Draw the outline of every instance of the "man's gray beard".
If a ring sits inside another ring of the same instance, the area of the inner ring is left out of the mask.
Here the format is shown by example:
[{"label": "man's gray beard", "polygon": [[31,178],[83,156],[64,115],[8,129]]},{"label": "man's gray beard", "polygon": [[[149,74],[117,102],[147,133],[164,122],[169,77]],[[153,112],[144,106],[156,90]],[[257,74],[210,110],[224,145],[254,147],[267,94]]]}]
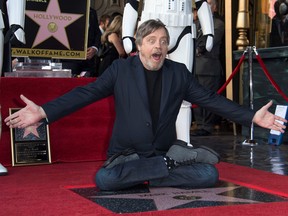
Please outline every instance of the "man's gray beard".
[{"label": "man's gray beard", "polygon": [[[147,60],[142,56],[141,52],[139,52],[139,56],[142,63],[144,67],[144,68],[145,68],[148,70],[153,71],[157,71],[162,68],[163,64],[164,64],[164,60],[161,62],[160,63],[158,67],[156,68],[152,66],[151,65],[149,61],[145,62],[147,61],[144,62],[146,63],[144,66],[144,64],[141,59]],[[150,68],[146,68],[145,65],[146,66]]]}]

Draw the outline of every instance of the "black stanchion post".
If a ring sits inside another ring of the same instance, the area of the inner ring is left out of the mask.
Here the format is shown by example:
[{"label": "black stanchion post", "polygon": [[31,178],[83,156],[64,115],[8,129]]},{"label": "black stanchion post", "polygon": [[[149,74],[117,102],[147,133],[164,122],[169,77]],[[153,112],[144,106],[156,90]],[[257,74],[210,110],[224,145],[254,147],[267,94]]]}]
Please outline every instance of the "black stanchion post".
[{"label": "black stanchion post", "polygon": [[[249,72],[249,81],[250,99],[250,107],[253,111],[254,107],[253,98],[254,98],[253,91],[253,51],[251,46],[250,46],[246,48],[248,49],[248,54]],[[242,142],[243,145],[247,145],[251,146],[258,145],[258,144],[254,139],[254,124],[252,121],[250,129],[250,139],[247,139]],[[255,49],[255,47],[252,48]]]}]

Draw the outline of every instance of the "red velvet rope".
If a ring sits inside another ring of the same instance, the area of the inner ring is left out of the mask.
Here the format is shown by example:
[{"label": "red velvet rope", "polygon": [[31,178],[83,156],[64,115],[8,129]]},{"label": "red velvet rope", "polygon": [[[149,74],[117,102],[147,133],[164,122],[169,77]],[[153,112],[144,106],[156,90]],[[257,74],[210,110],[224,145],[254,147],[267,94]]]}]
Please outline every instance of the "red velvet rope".
[{"label": "red velvet rope", "polygon": [[[274,80],[270,74],[269,73],[263,61],[257,52],[254,53],[256,53],[256,57],[258,61],[266,76],[278,93],[282,96],[284,100],[288,102],[288,98],[278,85]],[[219,94],[221,94],[233,78],[239,70],[241,65],[243,62],[245,58],[245,52],[244,52],[238,63],[238,64],[232,73],[223,85],[217,92]],[[196,108],[199,106],[195,105],[192,105],[192,108]]]},{"label": "red velvet rope", "polygon": [[[243,62],[245,58],[245,52],[244,52],[238,63],[238,64],[232,73],[226,81],[222,86],[217,92],[219,94],[221,94],[233,78],[239,70],[241,65]],[[193,103],[192,108],[196,108],[198,107],[195,103],[195,106]]]},{"label": "red velvet rope", "polygon": [[277,83],[273,80],[272,76],[270,75],[263,61],[259,55],[259,54],[256,53],[256,57],[259,63],[268,79],[271,83],[273,86],[277,91],[283,98],[284,100],[288,102],[288,98],[280,88]]},{"label": "red velvet rope", "polygon": [[227,80],[223,85],[217,92],[219,94],[221,94],[230,82],[232,79],[236,74],[239,70],[241,65],[245,58],[245,55],[243,54],[238,63],[238,64],[232,73]]}]

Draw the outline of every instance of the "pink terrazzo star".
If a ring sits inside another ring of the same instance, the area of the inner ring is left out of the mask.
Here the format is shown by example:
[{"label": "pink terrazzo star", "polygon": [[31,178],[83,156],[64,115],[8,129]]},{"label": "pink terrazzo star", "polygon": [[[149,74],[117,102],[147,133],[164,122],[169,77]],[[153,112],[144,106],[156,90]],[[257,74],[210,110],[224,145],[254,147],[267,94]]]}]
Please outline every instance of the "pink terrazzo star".
[{"label": "pink terrazzo star", "polygon": [[33,11],[29,10],[26,11],[26,15],[29,17],[40,26],[32,47],[32,48],[38,45],[46,40],[51,37],[53,37],[69,49],[70,49],[70,47],[65,27],[69,26],[71,24],[84,15],[80,14],[61,13],[58,0],[50,0],[49,4],[47,8],[46,12]]},{"label": "pink terrazzo star", "polygon": [[38,127],[44,123],[42,122],[38,122],[40,123],[37,123],[33,125],[29,126],[25,128],[24,129],[24,133],[23,138],[24,138],[30,134],[32,134],[39,138],[40,138],[39,134],[37,130]]}]

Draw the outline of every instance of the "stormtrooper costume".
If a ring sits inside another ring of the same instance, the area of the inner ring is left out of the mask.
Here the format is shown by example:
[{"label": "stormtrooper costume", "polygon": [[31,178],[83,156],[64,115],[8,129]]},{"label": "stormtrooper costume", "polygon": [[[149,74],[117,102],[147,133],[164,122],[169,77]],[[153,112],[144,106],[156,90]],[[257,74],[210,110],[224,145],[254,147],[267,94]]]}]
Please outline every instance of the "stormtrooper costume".
[{"label": "stormtrooper costume", "polygon": [[[26,0],[0,0],[0,78],[4,72],[11,71],[11,45],[16,45],[20,43],[25,43],[25,34],[23,28],[24,28],[25,12]],[[7,174],[7,169],[0,164],[0,175],[3,175]],[[0,129],[0,139],[1,137],[1,127]],[[0,114],[0,120],[1,118],[1,112]]]},{"label": "stormtrooper costume", "polygon": [[[194,0],[147,0],[143,1],[143,9],[139,23],[137,25],[138,16],[139,0],[128,0],[125,6],[123,17],[122,35],[124,48],[127,54],[135,51],[134,36],[136,26],[150,19],[159,19],[165,24],[169,32],[170,38],[170,43],[168,49],[169,49],[167,58],[179,62],[184,63],[190,72],[192,72],[193,68],[195,48],[196,29],[193,23],[193,18],[192,3],[195,3],[199,20],[203,31],[203,35],[206,35],[206,50],[211,51],[213,44],[214,27],[212,14],[208,3],[204,0],[196,0],[192,2]],[[184,100],[183,102],[177,118],[176,125],[177,138],[190,144],[190,130],[192,117],[191,104]]]}]

